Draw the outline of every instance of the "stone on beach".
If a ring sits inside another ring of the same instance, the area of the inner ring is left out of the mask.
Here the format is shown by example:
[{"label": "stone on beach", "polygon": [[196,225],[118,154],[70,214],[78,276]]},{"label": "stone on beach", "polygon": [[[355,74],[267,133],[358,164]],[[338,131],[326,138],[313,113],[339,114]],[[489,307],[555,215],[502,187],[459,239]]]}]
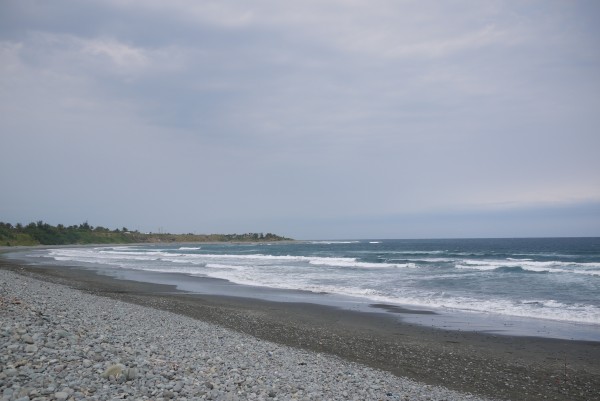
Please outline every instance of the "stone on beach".
[{"label": "stone on beach", "polygon": [[120,375],[122,374],[124,369],[126,367],[120,364],[115,364],[108,367],[101,376],[106,379],[107,379],[111,376],[115,377]]},{"label": "stone on beach", "polygon": [[66,392],[61,391],[54,394],[55,399],[61,401],[67,400],[69,396],[70,395]]},{"label": "stone on beach", "polygon": [[29,344],[33,344],[34,342],[33,338],[29,334],[25,334],[21,336],[21,340],[26,343]]},{"label": "stone on beach", "polygon": [[37,352],[38,348],[36,345],[28,344],[30,345],[25,346],[24,351],[27,353],[33,353]]},{"label": "stone on beach", "polygon": [[40,281],[0,269],[0,297],[17,298],[24,302],[4,304],[0,312],[0,401],[11,401],[30,398],[39,400],[182,399],[192,400],[217,399],[243,400],[247,399],[368,400],[484,400],[475,396],[419,383],[332,356],[279,345],[226,329],[222,327],[165,311],[92,295],[60,285]]}]

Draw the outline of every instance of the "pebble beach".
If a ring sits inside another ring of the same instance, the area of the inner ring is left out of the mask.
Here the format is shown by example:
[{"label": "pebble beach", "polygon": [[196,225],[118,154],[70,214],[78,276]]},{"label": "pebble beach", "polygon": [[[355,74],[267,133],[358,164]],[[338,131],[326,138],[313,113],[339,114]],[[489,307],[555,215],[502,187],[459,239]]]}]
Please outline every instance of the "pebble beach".
[{"label": "pebble beach", "polygon": [[269,302],[235,296],[235,286],[229,296],[187,293],[173,286],[109,277],[84,268],[59,266],[36,266],[0,257],[0,401],[21,400],[98,399],[168,400],[241,400],[252,399],[275,400],[545,400],[584,401],[600,400],[600,343],[437,329],[407,323],[385,314],[351,312],[307,303]]},{"label": "pebble beach", "polygon": [[57,284],[45,282],[0,269],[0,301],[2,305],[0,333],[0,385],[2,401],[53,400],[107,400],[114,399],[159,400],[175,399],[184,400],[324,400],[485,400],[478,397],[416,382],[327,355],[279,345],[212,324],[164,311],[89,294]]}]

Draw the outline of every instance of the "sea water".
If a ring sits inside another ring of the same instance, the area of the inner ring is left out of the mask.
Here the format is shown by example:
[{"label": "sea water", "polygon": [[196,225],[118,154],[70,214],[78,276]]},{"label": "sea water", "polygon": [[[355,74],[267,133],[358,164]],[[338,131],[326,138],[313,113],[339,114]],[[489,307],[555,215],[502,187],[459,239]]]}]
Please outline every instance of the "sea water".
[{"label": "sea water", "polygon": [[544,238],[540,239],[484,239],[406,240],[309,241],[277,243],[174,245],[146,245],[103,247],[64,248],[31,251],[29,256],[54,263],[101,266],[105,269],[144,271],[158,273],[177,273],[189,276],[223,279],[236,284],[348,296],[372,302],[444,312],[455,311],[596,326],[600,324],[600,238]]}]

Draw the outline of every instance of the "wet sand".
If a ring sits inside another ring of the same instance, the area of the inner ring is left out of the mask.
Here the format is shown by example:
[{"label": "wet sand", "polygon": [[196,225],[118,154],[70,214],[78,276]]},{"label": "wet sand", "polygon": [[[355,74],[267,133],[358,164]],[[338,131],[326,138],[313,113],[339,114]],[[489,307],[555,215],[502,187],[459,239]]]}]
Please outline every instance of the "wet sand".
[{"label": "wet sand", "polygon": [[430,384],[442,385],[460,391],[511,400],[600,400],[600,342],[573,341],[531,337],[519,337],[434,329],[399,321],[398,316],[431,312],[405,309],[385,304],[372,305],[383,310],[381,314],[350,311],[316,304],[274,302],[230,296],[191,294],[176,290],[174,286],[116,279],[83,269],[53,266],[35,267],[0,258],[0,268],[63,284],[95,294],[171,311],[217,324],[264,339],[291,346],[327,353]]}]

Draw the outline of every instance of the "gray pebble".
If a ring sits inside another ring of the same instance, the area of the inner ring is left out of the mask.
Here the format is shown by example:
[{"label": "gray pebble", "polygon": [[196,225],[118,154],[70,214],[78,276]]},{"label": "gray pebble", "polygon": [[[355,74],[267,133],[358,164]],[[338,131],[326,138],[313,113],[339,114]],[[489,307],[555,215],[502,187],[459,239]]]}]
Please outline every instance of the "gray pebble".
[{"label": "gray pebble", "polygon": [[67,399],[69,396],[70,395],[66,392],[61,391],[56,393],[54,395],[55,399],[61,401],[67,400]]},{"label": "gray pebble", "polygon": [[21,340],[26,343],[29,344],[33,344],[34,342],[33,337],[28,334],[24,334],[26,335],[21,336]]},{"label": "gray pebble", "polygon": [[228,330],[222,327],[159,310],[92,295],[48,282],[41,282],[0,269],[0,286],[3,296],[21,299],[30,309],[11,304],[6,305],[0,325],[0,379],[1,401],[103,400],[122,399],[142,400],[199,399],[230,400],[301,399],[314,400],[378,399],[387,400],[483,400],[477,397],[415,382],[333,357],[278,345]]},{"label": "gray pebble", "polygon": [[30,344],[26,346],[25,345],[24,351],[27,353],[34,353],[38,351],[38,347],[36,345]]}]

